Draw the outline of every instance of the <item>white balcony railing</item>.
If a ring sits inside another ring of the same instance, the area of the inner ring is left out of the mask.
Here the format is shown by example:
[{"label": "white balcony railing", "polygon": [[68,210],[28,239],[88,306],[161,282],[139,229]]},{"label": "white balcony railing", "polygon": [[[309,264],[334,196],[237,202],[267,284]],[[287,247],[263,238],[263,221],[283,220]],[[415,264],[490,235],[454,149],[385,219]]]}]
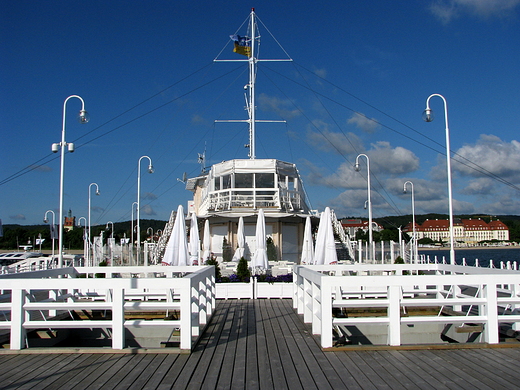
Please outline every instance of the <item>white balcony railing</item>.
[{"label": "white balcony railing", "polygon": [[259,188],[255,189],[251,188],[244,189],[234,188],[209,192],[204,198],[200,207],[201,214],[211,211],[227,211],[238,210],[246,208],[253,209],[275,209],[286,212],[304,210],[304,201],[300,192],[280,189],[264,188]]}]

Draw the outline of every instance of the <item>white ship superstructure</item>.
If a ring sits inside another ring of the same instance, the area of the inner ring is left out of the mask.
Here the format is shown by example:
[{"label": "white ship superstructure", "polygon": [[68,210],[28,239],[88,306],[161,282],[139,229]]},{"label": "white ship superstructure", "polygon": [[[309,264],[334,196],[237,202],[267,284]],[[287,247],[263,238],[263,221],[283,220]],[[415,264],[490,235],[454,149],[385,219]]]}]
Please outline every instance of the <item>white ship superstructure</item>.
[{"label": "white ship superstructure", "polygon": [[276,260],[297,262],[301,251],[305,218],[312,213],[307,203],[301,178],[295,165],[275,159],[235,159],[213,165],[207,174],[187,180],[186,188],[194,193],[194,198],[189,207],[189,212],[193,212],[200,218],[210,219],[211,249],[218,259],[222,259],[224,239],[235,250],[238,219],[244,217],[246,240],[249,254],[253,253],[256,247],[255,238],[255,224],[259,209],[264,209],[266,221],[266,234],[271,237],[277,253]]},{"label": "white ship superstructure", "polygon": [[[235,52],[246,57],[228,60],[215,59],[216,62],[245,62],[249,70],[249,80],[245,86],[247,119],[216,121],[231,123],[247,123],[249,130],[249,158],[224,161],[214,164],[208,170],[203,169],[201,175],[186,180],[186,189],[193,192],[193,199],[188,206],[188,214],[195,213],[200,222],[198,227],[202,230],[203,220],[210,221],[211,251],[220,262],[229,260],[229,251],[234,252],[238,246],[237,231],[240,217],[244,218],[245,239],[246,243],[245,256],[249,260],[256,250],[255,227],[258,213],[261,208],[265,213],[266,235],[270,242],[270,261],[278,261],[299,262],[302,250],[305,220],[308,216],[312,217],[312,225],[316,228],[318,224],[318,212],[312,211],[308,202],[301,177],[295,164],[275,159],[257,159],[255,150],[256,126],[257,122],[285,122],[256,119],[255,91],[257,64],[263,61],[291,61],[290,57],[283,59],[257,59],[257,48],[260,41],[254,8],[250,15],[246,36],[234,35],[229,36],[234,43]],[[348,247],[348,239],[334,216],[335,230],[341,241]],[[160,259],[162,248],[167,244],[164,238],[159,244],[156,258]],[[167,224],[165,231],[166,235],[170,229]],[[168,225],[173,223],[173,214]],[[204,162],[205,152],[202,156]]]}]

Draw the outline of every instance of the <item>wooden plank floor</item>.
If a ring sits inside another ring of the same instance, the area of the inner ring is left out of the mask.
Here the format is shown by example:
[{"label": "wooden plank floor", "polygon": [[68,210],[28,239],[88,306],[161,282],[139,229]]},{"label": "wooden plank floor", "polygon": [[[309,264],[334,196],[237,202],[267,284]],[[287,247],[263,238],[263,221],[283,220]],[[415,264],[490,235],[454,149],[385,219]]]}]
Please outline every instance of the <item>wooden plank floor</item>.
[{"label": "wooden plank floor", "polygon": [[501,348],[430,350],[357,350],[324,352],[292,309],[290,300],[273,299],[269,300],[236,300],[218,301],[215,316],[192,354],[155,353],[122,354],[107,350],[102,353],[70,353],[0,354],[0,389],[246,389],[520,389],[520,371],[518,367],[520,348]]}]

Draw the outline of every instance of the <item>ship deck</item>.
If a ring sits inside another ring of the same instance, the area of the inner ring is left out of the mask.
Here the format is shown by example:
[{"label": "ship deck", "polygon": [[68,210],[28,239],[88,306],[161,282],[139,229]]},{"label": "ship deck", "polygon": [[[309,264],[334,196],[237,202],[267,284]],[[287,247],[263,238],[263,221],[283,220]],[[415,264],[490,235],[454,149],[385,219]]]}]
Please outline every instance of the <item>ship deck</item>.
[{"label": "ship deck", "polygon": [[507,389],[520,388],[520,372],[517,367],[520,356],[520,349],[502,345],[498,348],[465,348],[435,349],[431,347],[414,349],[398,348],[345,348],[332,351],[324,351],[292,308],[291,299],[251,300],[218,300],[214,317],[191,354],[174,353],[168,348],[161,350],[129,350],[117,351],[110,349],[87,350],[59,349],[7,351],[0,352],[0,389],[168,389],[172,388],[209,389],[231,388],[244,389],[403,389]]}]

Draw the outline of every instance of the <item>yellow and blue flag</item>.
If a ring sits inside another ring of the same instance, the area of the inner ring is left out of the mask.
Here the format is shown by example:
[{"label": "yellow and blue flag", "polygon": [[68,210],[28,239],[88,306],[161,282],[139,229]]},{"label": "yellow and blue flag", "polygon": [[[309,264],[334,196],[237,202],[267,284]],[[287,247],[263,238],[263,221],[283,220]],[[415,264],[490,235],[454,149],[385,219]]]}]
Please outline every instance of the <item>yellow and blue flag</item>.
[{"label": "yellow and blue flag", "polygon": [[244,55],[248,57],[252,56],[251,55],[251,39],[248,37],[244,36],[244,37],[237,35],[230,35],[230,37],[234,42],[234,47],[233,51],[236,53]]}]

